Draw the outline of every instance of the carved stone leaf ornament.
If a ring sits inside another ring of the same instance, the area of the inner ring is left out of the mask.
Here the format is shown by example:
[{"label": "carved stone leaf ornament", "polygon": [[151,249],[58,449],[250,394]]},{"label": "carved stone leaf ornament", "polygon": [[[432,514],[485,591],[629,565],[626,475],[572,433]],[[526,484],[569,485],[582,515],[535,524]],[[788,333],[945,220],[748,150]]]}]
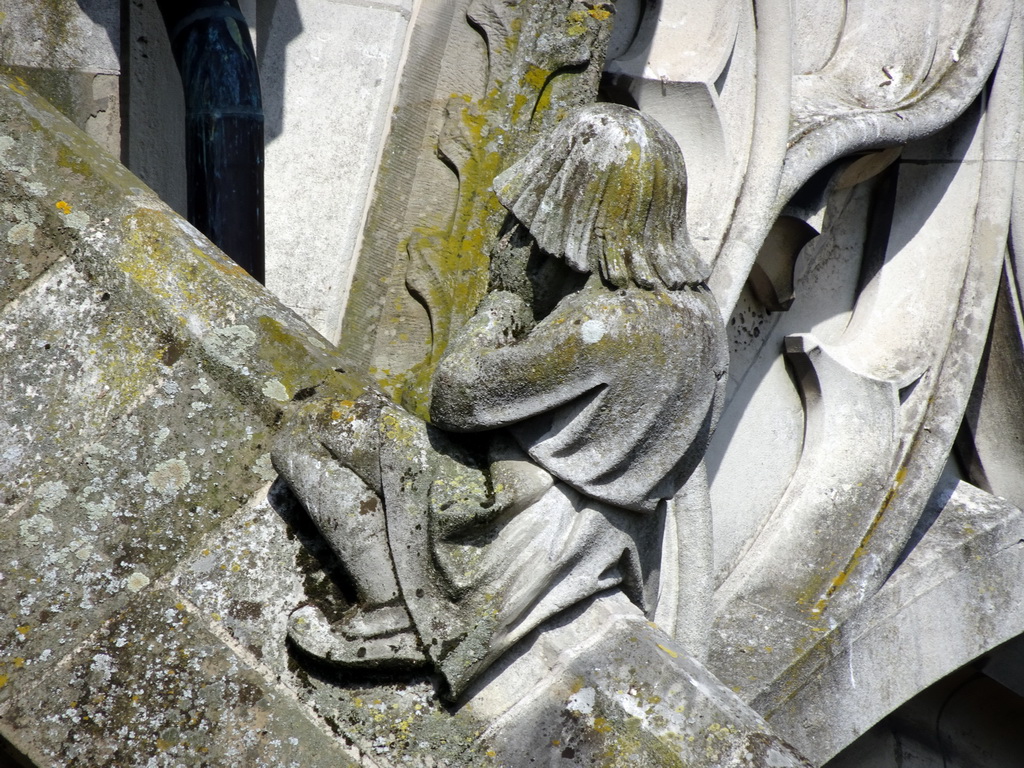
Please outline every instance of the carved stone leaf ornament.
[{"label": "carved stone leaf ornament", "polygon": [[624,79],[639,107],[661,121],[684,149],[692,185],[702,193],[691,196],[688,207],[696,244],[716,266],[709,284],[729,316],[769,230],[796,191],[820,168],[855,152],[898,144],[935,132],[965,110],[981,90],[997,58],[1008,26],[1011,3],[963,1],[953,5],[936,2],[914,3],[895,12],[888,3],[792,3],[763,0],[752,9],[739,2],[647,6],[631,48],[609,63],[609,72]]},{"label": "carved stone leaf ornament", "polygon": [[429,377],[449,339],[475,310],[487,289],[489,253],[496,241],[506,213],[489,187],[492,179],[519,156],[543,132],[552,128],[571,109],[594,99],[611,28],[612,8],[603,3],[574,0],[474,0],[467,12],[468,20],[485,36],[489,63],[486,90],[479,100],[466,95],[451,96],[438,141],[438,152],[459,177],[458,201],[448,230],[417,230],[408,243],[409,264],[405,282],[410,293],[425,306],[430,322],[430,353],[407,372],[393,371],[390,362],[378,362],[375,367],[392,371],[380,384],[412,412],[426,416]]},{"label": "carved stone leaf ornament", "polygon": [[[849,4],[841,15],[834,50],[810,72],[794,76],[788,147],[772,209],[775,216],[816,170],[852,152],[920,139],[953,122],[932,144],[920,144],[922,157],[948,154],[957,166],[916,165],[911,143],[896,166],[892,155],[875,164],[894,190],[879,210],[895,210],[892,221],[883,223],[880,250],[856,298],[848,326],[825,341],[805,332],[789,336],[784,345],[806,408],[805,435],[799,462],[784,494],[717,592],[718,628],[727,643],[743,642],[753,611],[772,617],[755,641],[774,650],[738,667],[720,644],[715,668],[769,707],[806,678],[786,679],[796,661],[828,643],[837,629],[880,589],[898,562],[939,481],[975,379],[1005,258],[1014,192],[1014,166],[998,159],[1018,156],[1020,42],[1011,4],[983,3],[923,4],[901,10],[900,22],[880,32],[870,4]],[[712,279],[727,305],[740,287],[732,280],[749,269],[737,264],[744,236],[756,245],[771,222],[753,216],[742,219],[743,197]],[[866,174],[849,167],[832,178],[834,194]],[[988,99],[971,109],[997,58],[1001,56]],[[883,76],[875,82],[867,75],[877,70]]]},{"label": "carved stone leaf ornament", "polygon": [[[949,452],[977,366],[977,357],[992,301],[1006,237],[1013,178],[996,163],[974,165],[977,158],[1015,157],[1016,93],[1010,84],[1012,45],[1003,46],[1014,8],[1009,2],[923,2],[899,7],[873,2],[792,3],[764,0],[750,12],[739,2],[647,8],[631,47],[608,65],[643,109],[657,115],[684,149],[692,190],[688,207],[697,246],[715,262],[710,282],[726,317],[732,314],[747,278],[774,311],[787,309],[800,294],[791,279],[797,255],[837,213],[826,206],[852,199],[847,191],[865,183],[882,194],[878,173],[899,190],[877,206],[894,206],[897,219],[870,225],[886,234],[864,239],[865,279],[846,331],[820,338],[797,326],[784,344],[806,411],[797,462],[772,513],[754,523],[745,548],[719,565],[725,577],[716,599],[723,636],[720,674],[755,691],[794,658],[778,650],[813,643],[787,622],[818,631],[838,624],[875,592],[898,560]],[[950,141],[954,159],[967,161],[954,178],[948,168],[918,168],[904,149],[898,176],[892,164],[901,160],[899,145],[927,136],[952,123],[977,100],[1001,54],[1004,88],[994,90],[985,114],[967,113],[934,147]],[[740,640],[727,629],[750,621],[750,604],[777,613],[778,626],[756,642],[778,649],[755,670],[737,671],[727,648]],[[816,200],[804,190],[812,176],[836,162]],[[887,147],[893,149],[841,163],[837,160]],[[943,269],[933,269],[936,248],[945,252]],[[807,553],[809,540],[819,541],[820,552]],[[714,34],[686,35],[697,28]]]},{"label": "carved stone leaf ornament", "polygon": [[[836,9],[838,33],[832,51],[814,72],[800,73],[783,51],[820,46],[818,25],[796,26],[788,3],[758,2],[758,83],[754,144],[746,182],[710,283],[727,314],[731,312],[760,244],[775,219],[792,196],[814,173],[836,159],[861,150],[899,144],[933,133],[951,122],[973,102],[991,73],[1009,25],[1013,4],[964,0],[958,3],[924,2],[902,6],[897,13],[885,2],[847,3]],[[877,24],[878,18],[893,17],[891,23]],[[790,93],[788,106],[779,94]],[[769,51],[768,42],[778,45]]]}]

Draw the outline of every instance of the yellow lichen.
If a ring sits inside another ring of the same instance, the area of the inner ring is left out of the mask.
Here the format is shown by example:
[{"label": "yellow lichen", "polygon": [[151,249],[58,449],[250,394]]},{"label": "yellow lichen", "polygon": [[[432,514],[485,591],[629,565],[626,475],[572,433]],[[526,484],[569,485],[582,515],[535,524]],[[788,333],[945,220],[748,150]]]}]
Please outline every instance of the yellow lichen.
[{"label": "yellow lichen", "polygon": [[[461,121],[457,131],[467,152],[458,158],[458,199],[447,229],[418,229],[400,248],[408,257],[405,286],[426,311],[428,327],[414,335],[404,327],[391,336],[394,354],[387,351],[378,354],[390,362],[401,361],[392,370],[375,370],[373,376],[384,391],[412,412],[427,419],[432,374],[451,337],[470,317],[487,291],[490,250],[507,215],[491,188],[494,177],[519,156],[535,132],[556,123],[580,98],[579,80],[582,76],[588,89],[594,87],[588,76],[564,72],[554,79],[552,70],[534,64],[543,32],[559,19],[550,16],[543,5],[522,4],[523,14],[510,20],[510,32],[498,38],[488,35],[489,50],[512,53],[511,66],[494,70],[487,94],[475,101],[465,94],[451,94],[447,119]],[[579,25],[579,33],[598,33],[612,13],[602,6],[577,10],[560,20],[563,25]],[[419,312],[412,300],[395,288],[389,298],[390,314],[380,320],[386,328]],[[419,336],[430,349],[419,362],[409,360],[409,350]],[[556,95],[552,82],[561,83]]]},{"label": "yellow lichen", "polygon": [[550,70],[530,65],[522,78],[525,84],[538,91],[543,88],[551,74]]},{"label": "yellow lichen", "polygon": [[893,482],[877,512],[865,532],[860,543],[851,556],[845,567],[834,576],[825,592],[809,611],[812,618],[818,618],[822,617],[829,601],[840,588],[845,584],[860,562],[869,550],[869,544],[874,534],[897,495],[907,475],[908,468],[904,466],[897,471]]}]

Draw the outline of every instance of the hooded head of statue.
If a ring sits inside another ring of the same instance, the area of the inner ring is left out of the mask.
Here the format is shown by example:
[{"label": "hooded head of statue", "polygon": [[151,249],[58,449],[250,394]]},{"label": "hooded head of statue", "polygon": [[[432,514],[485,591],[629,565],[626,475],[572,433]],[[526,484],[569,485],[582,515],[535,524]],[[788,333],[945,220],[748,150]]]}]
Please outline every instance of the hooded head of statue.
[{"label": "hooded head of statue", "polygon": [[587,273],[598,271],[605,282],[620,289],[632,285],[649,290],[664,288],[671,290],[702,284],[711,270],[689,240],[685,224],[686,174],[682,155],[674,139],[656,121],[625,105],[592,104],[573,112],[517,162],[495,178],[494,189],[500,201],[528,229],[542,250],[563,260],[576,271]]}]

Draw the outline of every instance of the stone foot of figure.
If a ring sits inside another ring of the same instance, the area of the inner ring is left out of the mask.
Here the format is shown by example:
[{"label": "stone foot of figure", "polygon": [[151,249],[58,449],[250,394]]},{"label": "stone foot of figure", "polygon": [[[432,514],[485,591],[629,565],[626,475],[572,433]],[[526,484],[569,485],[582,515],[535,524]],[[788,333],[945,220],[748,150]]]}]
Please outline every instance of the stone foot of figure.
[{"label": "stone foot of figure", "polygon": [[335,666],[379,670],[410,670],[427,665],[427,659],[421,650],[408,613],[402,605],[383,606],[367,610],[358,607],[338,622],[331,623],[319,608],[309,605],[296,609],[289,618],[288,637],[304,653]]}]

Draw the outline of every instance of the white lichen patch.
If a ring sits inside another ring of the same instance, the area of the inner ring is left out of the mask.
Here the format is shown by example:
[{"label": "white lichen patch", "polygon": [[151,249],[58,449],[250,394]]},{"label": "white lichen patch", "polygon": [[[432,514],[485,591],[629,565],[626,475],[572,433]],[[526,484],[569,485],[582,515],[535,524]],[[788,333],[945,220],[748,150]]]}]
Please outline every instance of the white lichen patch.
[{"label": "white lichen patch", "polygon": [[214,355],[221,358],[233,367],[242,366],[249,358],[248,351],[256,342],[256,335],[251,328],[243,325],[236,325],[217,329],[206,337],[205,342]]},{"label": "white lichen patch", "polygon": [[36,514],[20,523],[19,529],[21,544],[26,545],[32,545],[39,544],[43,536],[51,533],[55,530],[53,522],[50,518],[42,514]]},{"label": "white lichen patch", "polygon": [[281,382],[276,379],[271,379],[266,382],[262,389],[262,393],[267,397],[282,402],[288,402],[289,398],[288,392],[286,388]]},{"label": "white lichen patch", "polygon": [[596,343],[602,339],[606,332],[606,327],[603,321],[595,319],[590,319],[583,323],[581,327],[581,337],[584,343],[588,344],[592,344]]},{"label": "white lichen patch", "polygon": [[162,426],[156,433],[153,440],[154,445],[158,447],[170,436],[171,432],[170,428],[166,426]]},{"label": "white lichen patch", "polygon": [[88,215],[80,211],[73,211],[61,217],[61,221],[69,228],[79,231],[83,230],[89,225],[90,221]]},{"label": "white lichen patch", "polygon": [[34,495],[38,500],[38,508],[40,512],[48,512],[55,508],[61,501],[67,497],[68,491],[66,484],[62,481],[50,481],[44,483],[35,491]]},{"label": "white lichen patch", "polygon": [[6,240],[11,244],[14,245],[32,241],[36,234],[37,229],[35,224],[30,221],[23,221],[12,226],[8,232]]},{"label": "white lichen patch", "polygon": [[112,674],[114,665],[114,661],[112,657],[105,653],[97,653],[93,658],[89,671],[90,682],[95,686],[100,686],[105,685],[110,681]]},{"label": "white lichen patch", "polygon": [[593,712],[596,694],[596,690],[592,687],[585,687],[570,696],[566,706],[567,710],[584,715],[589,715]]},{"label": "white lichen patch", "polygon": [[636,718],[642,722],[646,720],[648,716],[648,709],[642,699],[640,699],[636,690],[632,688],[625,692],[617,692],[615,696],[616,701],[628,716]]},{"label": "white lichen patch", "polygon": [[146,477],[146,481],[151,488],[161,494],[169,495],[179,492],[191,481],[191,474],[187,464],[183,460],[175,458],[167,460],[157,465]]},{"label": "white lichen patch", "polygon": [[105,495],[100,501],[90,502],[83,502],[83,506],[89,519],[95,521],[101,520],[109,516],[114,511],[114,502],[109,496]]},{"label": "white lichen patch", "polygon": [[272,465],[270,453],[263,453],[254,463],[251,469],[263,482],[271,482],[276,479],[277,474]]},{"label": "white lichen patch", "polygon": [[127,579],[125,585],[128,590],[136,594],[150,584],[150,578],[142,572],[136,571],[131,574]]},{"label": "white lichen patch", "polygon": [[93,443],[86,446],[84,450],[84,461],[91,471],[98,473],[102,473],[107,459],[111,458],[113,452],[109,449],[99,443]]}]

